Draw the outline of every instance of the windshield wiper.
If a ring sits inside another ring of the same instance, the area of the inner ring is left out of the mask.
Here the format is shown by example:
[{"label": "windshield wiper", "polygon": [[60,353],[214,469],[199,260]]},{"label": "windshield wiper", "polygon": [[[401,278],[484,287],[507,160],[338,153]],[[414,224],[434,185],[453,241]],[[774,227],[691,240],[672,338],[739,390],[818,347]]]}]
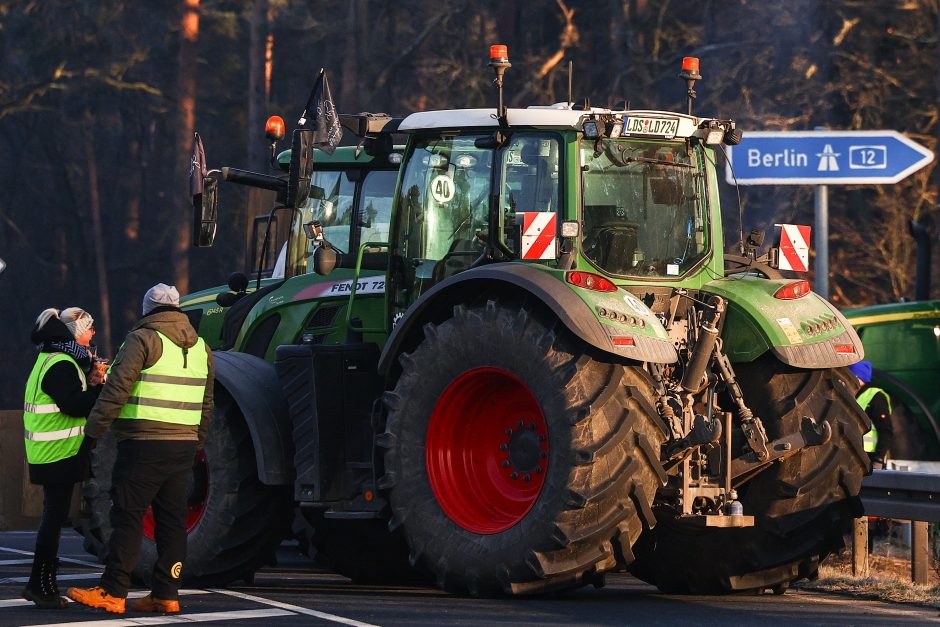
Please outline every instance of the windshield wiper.
[{"label": "windshield wiper", "polygon": [[671,161],[642,157],[629,156],[622,159],[624,164],[632,162],[648,163],[657,165],[677,167],[688,168],[695,168],[692,164],[683,163]]}]

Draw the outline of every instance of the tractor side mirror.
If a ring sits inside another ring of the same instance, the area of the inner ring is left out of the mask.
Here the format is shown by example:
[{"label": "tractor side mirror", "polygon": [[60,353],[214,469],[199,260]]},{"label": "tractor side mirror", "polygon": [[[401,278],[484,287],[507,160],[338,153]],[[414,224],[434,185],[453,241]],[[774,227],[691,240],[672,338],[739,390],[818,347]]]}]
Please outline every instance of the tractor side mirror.
[{"label": "tractor side mirror", "polygon": [[218,182],[215,178],[206,176],[203,180],[203,193],[193,195],[193,226],[192,243],[194,247],[212,247],[216,235],[217,225]]},{"label": "tractor side mirror", "polygon": [[316,249],[313,255],[313,269],[316,274],[323,276],[329,275],[335,269],[337,262],[337,254],[334,248],[328,242],[322,242]]},{"label": "tractor side mirror", "polygon": [[336,266],[338,258],[336,251],[333,247],[324,237],[322,224],[318,221],[310,221],[303,224],[303,229],[306,236],[316,248],[313,254],[313,269],[315,273],[324,276],[328,275],[333,271]]},{"label": "tractor side mirror", "polygon": [[295,129],[293,136],[286,203],[287,207],[302,207],[311,193],[310,182],[314,160],[313,130],[301,129]]}]

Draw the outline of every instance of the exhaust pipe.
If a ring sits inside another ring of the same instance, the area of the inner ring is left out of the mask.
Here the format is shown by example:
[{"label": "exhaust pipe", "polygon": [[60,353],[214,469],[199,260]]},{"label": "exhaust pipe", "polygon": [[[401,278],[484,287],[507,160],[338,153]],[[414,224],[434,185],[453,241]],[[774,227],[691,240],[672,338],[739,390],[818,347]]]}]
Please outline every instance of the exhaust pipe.
[{"label": "exhaust pipe", "polygon": [[929,295],[931,280],[931,261],[932,245],[926,225],[912,220],[909,223],[909,232],[917,243],[915,289],[915,300],[921,301],[929,299]]}]

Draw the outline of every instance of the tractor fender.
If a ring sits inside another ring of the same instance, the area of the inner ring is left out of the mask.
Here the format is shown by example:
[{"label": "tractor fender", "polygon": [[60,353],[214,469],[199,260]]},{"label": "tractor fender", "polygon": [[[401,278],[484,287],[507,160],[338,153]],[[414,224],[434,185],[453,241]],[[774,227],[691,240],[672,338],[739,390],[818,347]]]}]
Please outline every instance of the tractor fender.
[{"label": "tractor fender", "polygon": [[790,300],[777,299],[773,294],[794,279],[768,279],[751,276],[734,276],[707,282],[701,291],[721,296],[729,303],[721,336],[723,350],[732,362],[750,362],[769,350],[783,363],[797,368],[816,369],[847,366],[863,359],[865,351],[857,334],[841,312],[813,291],[802,297]]},{"label": "tractor fender", "polygon": [[[617,328],[600,322],[594,308],[578,295],[563,281],[543,269],[520,263],[497,263],[464,271],[437,284],[419,297],[395,324],[381,354],[378,369],[381,374],[390,375],[400,353],[413,351],[423,338],[423,328],[426,323],[438,323],[452,316],[454,306],[482,296],[528,296],[537,300],[549,311],[573,334],[586,343],[604,352],[642,362],[672,363],[679,359],[672,342],[653,314],[637,299],[628,296],[636,314],[644,317],[644,333],[637,328]],[[623,333],[633,338],[633,345],[624,347],[614,345],[612,335]]]},{"label": "tractor fender", "polygon": [[225,389],[231,396],[241,411],[249,430],[256,455],[259,480],[268,486],[292,485],[294,477],[292,464],[293,448],[290,419],[274,365],[259,358],[245,353],[226,351],[214,351],[213,355],[216,385]]}]

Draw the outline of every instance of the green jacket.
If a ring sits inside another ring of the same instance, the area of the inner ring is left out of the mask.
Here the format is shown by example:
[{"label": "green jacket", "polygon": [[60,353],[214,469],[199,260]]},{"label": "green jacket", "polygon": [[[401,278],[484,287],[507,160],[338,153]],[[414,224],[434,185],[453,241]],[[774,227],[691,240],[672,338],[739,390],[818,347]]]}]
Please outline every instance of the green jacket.
[{"label": "green jacket", "polygon": [[202,399],[201,419],[198,425],[190,425],[144,419],[116,420],[130,397],[142,370],[153,367],[163,354],[163,343],[157,331],[181,348],[192,348],[197,345],[198,335],[184,314],[176,310],[156,312],[141,318],[128,335],[111,365],[107,381],[87,421],[85,432],[90,437],[99,438],[111,427],[118,441],[130,439],[141,440],[196,440],[200,449],[205,441],[213,406],[214,368],[210,349],[205,346],[208,362],[208,373]]}]

